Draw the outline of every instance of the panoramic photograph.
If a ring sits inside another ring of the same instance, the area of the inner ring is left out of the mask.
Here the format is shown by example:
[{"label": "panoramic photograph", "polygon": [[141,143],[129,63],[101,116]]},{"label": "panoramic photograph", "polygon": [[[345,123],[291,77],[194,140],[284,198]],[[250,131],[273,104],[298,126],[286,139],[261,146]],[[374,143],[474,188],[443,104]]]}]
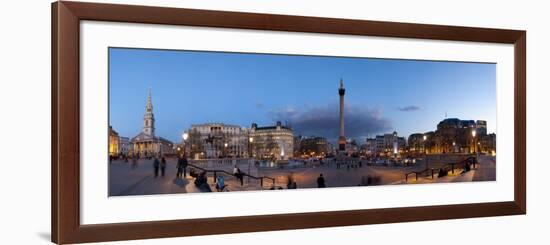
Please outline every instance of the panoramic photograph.
[{"label": "panoramic photograph", "polygon": [[346,57],[144,49],[110,47],[109,52],[109,105],[108,152],[109,196],[248,191],[285,191],[289,189],[355,187],[390,185],[496,181],[496,63],[486,63]]}]

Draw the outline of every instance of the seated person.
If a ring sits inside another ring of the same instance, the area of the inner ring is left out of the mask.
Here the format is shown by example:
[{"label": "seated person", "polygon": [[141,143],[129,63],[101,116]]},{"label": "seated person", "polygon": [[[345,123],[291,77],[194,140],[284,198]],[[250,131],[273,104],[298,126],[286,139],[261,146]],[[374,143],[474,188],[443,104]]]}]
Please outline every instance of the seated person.
[{"label": "seated person", "polygon": [[196,178],[194,182],[195,185],[200,189],[207,192],[211,192],[211,189],[208,183],[207,182],[206,172],[201,172]]},{"label": "seated person", "polygon": [[194,178],[197,178],[198,176],[197,172],[193,169],[191,169],[189,173],[190,176]]},{"label": "seated person", "polygon": [[217,177],[216,186],[217,191],[220,192],[224,190],[226,186],[224,181],[224,177],[220,175],[220,176]]}]

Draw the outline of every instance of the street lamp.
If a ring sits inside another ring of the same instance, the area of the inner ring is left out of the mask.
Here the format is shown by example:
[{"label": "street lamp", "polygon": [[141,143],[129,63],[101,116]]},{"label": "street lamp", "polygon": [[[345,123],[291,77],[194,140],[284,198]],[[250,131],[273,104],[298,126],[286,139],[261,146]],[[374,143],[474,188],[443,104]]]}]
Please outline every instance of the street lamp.
[{"label": "street lamp", "polygon": [[228,157],[227,156],[227,150],[228,144],[226,141],[224,144],[224,158]]},{"label": "street lamp", "polygon": [[423,150],[426,155],[426,150],[425,146],[427,138],[427,137],[425,134],[423,137]]},{"label": "street lamp", "polygon": [[[187,140],[189,136],[187,132],[185,132],[182,134],[183,144],[183,155],[186,155],[186,140]],[[179,152],[179,149],[178,150]]]},{"label": "street lamp", "polygon": [[424,154],[424,158],[426,165],[426,169],[430,168],[429,167],[427,156],[427,153],[425,145],[426,145],[427,135],[424,135],[423,138],[423,146]]},{"label": "street lamp", "polygon": [[472,138],[473,150],[474,152],[472,153],[476,153],[476,147],[475,140],[476,134],[476,130],[472,130],[471,135],[472,133]]},{"label": "street lamp", "polygon": [[480,144],[482,142],[478,141],[477,142],[477,146],[476,146],[478,154],[480,152],[484,152],[483,151]]},{"label": "street lamp", "polygon": [[248,141],[249,143],[248,150],[249,148],[249,158],[252,158],[252,153],[253,155],[252,151],[253,153],[252,149],[253,137],[249,137]]},{"label": "street lamp", "polygon": [[[252,156],[252,151],[251,147],[253,142],[253,138],[251,137],[250,136],[248,140],[249,144],[248,147],[249,153],[249,157],[250,159],[248,161],[248,173],[250,176],[251,166],[251,162],[254,158]],[[250,178],[248,175],[247,180],[247,182],[250,183]]]}]

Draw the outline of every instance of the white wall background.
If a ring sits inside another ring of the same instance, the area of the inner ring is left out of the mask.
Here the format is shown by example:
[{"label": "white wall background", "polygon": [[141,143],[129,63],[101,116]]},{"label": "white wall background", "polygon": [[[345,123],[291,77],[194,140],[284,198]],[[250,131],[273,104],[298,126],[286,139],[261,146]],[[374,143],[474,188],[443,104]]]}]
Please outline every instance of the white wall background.
[{"label": "white wall background", "polygon": [[[549,239],[545,235],[550,215],[550,197],[548,187],[550,180],[550,164],[546,156],[548,135],[547,123],[550,118],[546,104],[550,104],[548,93],[550,87],[547,73],[550,39],[550,30],[546,24],[550,19],[545,1],[462,1],[455,3],[433,0],[389,0],[376,2],[335,0],[331,1],[279,0],[254,1],[250,0],[186,1],[158,1],[146,0],[118,1],[110,0],[108,2],[252,12],[256,12],[423,23],[519,29],[527,29],[528,121],[527,125],[528,169],[528,215],[522,216],[454,220],[300,230],[238,234],[120,242],[115,244],[324,244],[330,243],[351,244],[377,243],[381,244],[430,243],[461,244],[538,243],[543,244]],[[2,4],[0,47],[0,126],[2,139],[0,144],[0,187],[2,198],[0,205],[0,244],[48,244],[50,233],[50,15],[50,0],[31,0],[26,1],[7,1]]]}]

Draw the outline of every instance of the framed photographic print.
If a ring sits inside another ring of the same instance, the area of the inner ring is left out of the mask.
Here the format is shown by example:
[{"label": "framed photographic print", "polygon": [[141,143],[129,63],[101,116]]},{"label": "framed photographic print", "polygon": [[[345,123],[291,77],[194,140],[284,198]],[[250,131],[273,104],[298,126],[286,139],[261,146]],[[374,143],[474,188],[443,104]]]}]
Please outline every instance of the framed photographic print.
[{"label": "framed photographic print", "polygon": [[525,127],[526,31],[357,20],[75,2],[61,1],[52,4],[52,240],[58,244],[246,232],[525,214]]}]

